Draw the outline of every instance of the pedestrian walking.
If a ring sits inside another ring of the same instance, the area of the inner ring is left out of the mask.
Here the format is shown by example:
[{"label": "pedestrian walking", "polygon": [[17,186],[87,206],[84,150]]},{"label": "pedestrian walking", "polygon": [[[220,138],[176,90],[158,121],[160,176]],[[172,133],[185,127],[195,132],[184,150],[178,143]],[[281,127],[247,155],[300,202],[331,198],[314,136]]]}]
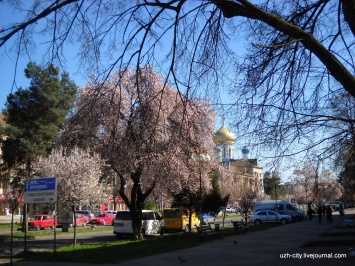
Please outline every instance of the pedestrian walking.
[{"label": "pedestrian walking", "polygon": [[312,220],[313,215],[313,211],[311,207],[311,203],[308,204],[308,209],[307,213],[309,220]]},{"label": "pedestrian walking", "polygon": [[323,210],[321,205],[319,205],[317,211],[319,223],[320,225],[322,222],[322,220]]},{"label": "pedestrian walking", "polygon": [[326,210],[327,220],[327,224],[331,224],[333,220],[332,215],[332,210],[330,206],[328,205]]},{"label": "pedestrian walking", "polygon": [[342,217],[344,216],[344,209],[342,204],[339,204],[338,210],[341,218]]}]

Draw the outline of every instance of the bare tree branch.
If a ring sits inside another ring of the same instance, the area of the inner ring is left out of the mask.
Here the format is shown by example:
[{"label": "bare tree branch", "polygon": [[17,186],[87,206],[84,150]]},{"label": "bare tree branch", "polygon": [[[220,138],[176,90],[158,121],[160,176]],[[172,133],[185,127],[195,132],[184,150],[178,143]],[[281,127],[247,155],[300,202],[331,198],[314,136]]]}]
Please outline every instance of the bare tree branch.
[{"label": "bare tree branch", "polygon": [[49,15],[53,12],[59,10],[63,7],[75,2],[77,2],[80,0],[66,0],[58,4],[57,0],[47,8],[42,11],[42,12],[31,19],[23,23],[20,23],[11,27],[3,29],[0,30],[0,34],[8,33],[1,37],[0,38],[0,47],[1,47],[14,35],[20,31],[24,30],[29,26],[36,23],[40,20],[47,17]]}]

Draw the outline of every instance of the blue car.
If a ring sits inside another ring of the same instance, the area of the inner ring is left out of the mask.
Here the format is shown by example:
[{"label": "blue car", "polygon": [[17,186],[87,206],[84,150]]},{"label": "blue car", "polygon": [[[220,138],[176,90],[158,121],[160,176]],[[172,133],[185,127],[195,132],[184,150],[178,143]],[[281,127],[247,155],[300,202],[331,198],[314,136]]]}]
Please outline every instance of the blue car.
[{"label": "blue car", "polygon": [[203,212],[202,217],[201,223],[204,224],[211,223],[215,222],[215,217],[216,216],[212,215],[206,213],[204,213]]}]

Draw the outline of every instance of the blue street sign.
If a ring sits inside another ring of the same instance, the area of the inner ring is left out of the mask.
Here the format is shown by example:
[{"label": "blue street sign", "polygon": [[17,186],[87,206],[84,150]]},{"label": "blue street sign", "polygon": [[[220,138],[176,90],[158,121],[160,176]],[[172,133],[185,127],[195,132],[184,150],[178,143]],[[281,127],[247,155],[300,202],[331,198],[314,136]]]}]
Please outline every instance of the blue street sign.
[{"label": "blue street sign", "polygon": [[56,178],[54,177],[50,177],[52,178],[39,178],[27,180],[25,183],[25,191],[37,191],[52,190],[56,190]]}]

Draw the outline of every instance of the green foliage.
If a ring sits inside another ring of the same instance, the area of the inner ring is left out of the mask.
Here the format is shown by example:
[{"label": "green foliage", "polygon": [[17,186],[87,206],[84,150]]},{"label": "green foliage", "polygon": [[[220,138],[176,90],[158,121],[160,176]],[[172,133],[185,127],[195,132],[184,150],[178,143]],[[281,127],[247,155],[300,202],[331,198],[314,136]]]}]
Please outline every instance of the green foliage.
[{"label": "green foliage", "polygon": [[280,199],[281,196],[283,196],[282,188],[281,183],[281,179],[279,173],[275,172],[269,173],[271,172],[266,172],[264,175],[264,189],[265,193],[271,196],[271,199]]},{"label": "green foliage", "polygon": [[180,192],[174,195],[172,207],[175,208],[186,208],[190,210],[200,210],[203,212],[218,212],[221,207],[225,207],[229,200],[229,195],[225,197],[222,197],[220,192],[217,173],[213,170],[211,173],[211,182],[213,188],[211,192],[207,194],[203,191],[201,195],[198,193],[192,191],[187,187],[183,188]]},{"label": "green foliage", "polygon": [[74,103],[77,87],[66,72],[60,75],[59,69],[51,65],[43,69],[31,61],[25,70],[25,76],[31,80],[29,89],[19,88],[16,92],[8,95],[4,110],[5,120],[9,126],[5,127],[3,133],[8,137],[3,144],[3,158],[8,167],[14,167],[17,163],[26,164],[28,168],[34,160],[39,156],[47,156],[52,149],[53,141]]},{"label": "green foliage", "polygon": [[199,193],[192,192],[188,187],[184,187],[181,191],[173,196],[173,199],[172,208],[180,208],[192,210],[198,210],[200,206],[200,202],[201,202]]},{"label": "green foliage", "polygon": [[211,172],[211,182],[214,192],[215,190],[218,194],[220,192],[219,181],[218,171],[215,169],[214,168]]},{"label": "green foliage", "polygon": [[223,198],[220,192],[218,172],[216,170],[212,170],[210,176],[211,177],[212,191],[209,193],[203,196],[201,204],[201,208],[202,212],[211,212],[218,213],[221,208],[226,206],[230,198],[230,194],[224,197]]},{"label": "green foliage", "polygon": [[150,202],[145,202],[145,207],[143,207],[147,210],[156,210],[157,208],[157,204],[155,202],[149,201]]},{"label": "green foliage", "polygon": [[222,197],[220,193],[218,191],[214,190],[212,190],[211,193],[208,194],[203,198],[202,203],[202,208],[201,206],[202,212],[211,212],[218,213],[218,212],[221,208],[226,206],[229,200],[229,195],[224,197]]}]

